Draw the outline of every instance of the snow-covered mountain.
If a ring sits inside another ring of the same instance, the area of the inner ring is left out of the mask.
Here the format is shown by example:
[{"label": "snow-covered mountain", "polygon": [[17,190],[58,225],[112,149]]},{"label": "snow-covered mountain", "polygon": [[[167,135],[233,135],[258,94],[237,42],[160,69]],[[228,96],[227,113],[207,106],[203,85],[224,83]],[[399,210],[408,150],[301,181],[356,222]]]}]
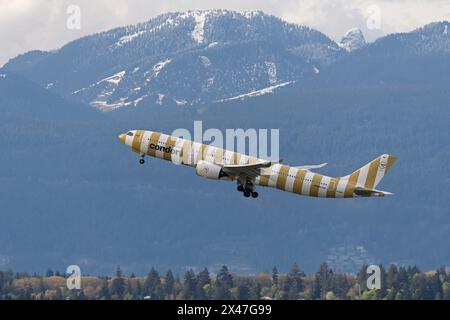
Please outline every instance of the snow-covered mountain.
[{"label": "snow-covered mountain", "polygon": [[268,92],[281,84],[292,83],[302,75],[316,74],[321,67],[331,63],[345,53],[337,44],[321,33],[310,28],[288,23],[259,11],[206,10],[164,14],[144,23],[116,29],[76,40],[53,52],[31,52],[10,61],[5,68],[19,73],[48,89],[73,98],[106,111],[126,106],[166,104],[182,105],[223,100],[257,91]]},{"label": "snow-covered mountain", "polygon": [[[433,78],[436,62],[427,57],[450,54],[449,21],[432,23],[411,32],[388,35],[368,45],[359,29],[350,29],[338,44],[323,34],[307,27],[289,23],[259,11],[204,10],[163,14],[144,23],[119,28],[85,37],[69,43],[58,50],[49,52],[33,51],[19,56],[9,61],[4,67],[5,71],[14,72],[52,92],[105,111],[114,110],[125,107],[165,105],[195,105],[241,99],[270,94],[284,87],[290,88],[296,83],[302,86],[311,84],[315,87],[316,79],[332,85],[336,82],[357,83],[361,81],[386,81],[390,78],[414,83],[420,81],[419,75],[426,71]],[[361,79],[361,75],[368,72],[372,74],[371,78]],[[418,58],[427,60],[417,64],[409,61]],[[411,68],[411,64],[425,67],[421,70]]]},{"label": "snow-covered mountain", "polygon": [[366,45],[366,41],[363,34],[361,30],[357,28],[353,28],[349,30],[348,30],[339,43],[339,46],[349,52],[359,49],[365,46]]}]

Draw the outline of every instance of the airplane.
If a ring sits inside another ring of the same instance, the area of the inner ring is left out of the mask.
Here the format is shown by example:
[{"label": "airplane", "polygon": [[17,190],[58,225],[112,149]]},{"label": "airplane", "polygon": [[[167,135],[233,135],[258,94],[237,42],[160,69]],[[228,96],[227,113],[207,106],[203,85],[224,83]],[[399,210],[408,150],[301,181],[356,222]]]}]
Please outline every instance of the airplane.
[{"label": "airplane", "polygon": [[236,181],[238,191],[243,193],[244,197],[257,198],[259,194],[256,190],[256,185],[274,188],[289,192],[312,197],[337,198],[348,198],[393,195],[389,192],[375,189],[380,181],[391,167],[397,158],[388,154],[383,154],[361,168],[348,175],[341,177],[331,177],[312,172],[311,170],[323,168],[327,163],[316,165],[290,166],[283,164],[279,161],[269,161],[204,144],[157,132],[142,130],[132,130],[119,135],[119,140],[141,156],[139,163],[144,164],[146,155],[170,161],[195,168],[197,175],[208,179]]}]

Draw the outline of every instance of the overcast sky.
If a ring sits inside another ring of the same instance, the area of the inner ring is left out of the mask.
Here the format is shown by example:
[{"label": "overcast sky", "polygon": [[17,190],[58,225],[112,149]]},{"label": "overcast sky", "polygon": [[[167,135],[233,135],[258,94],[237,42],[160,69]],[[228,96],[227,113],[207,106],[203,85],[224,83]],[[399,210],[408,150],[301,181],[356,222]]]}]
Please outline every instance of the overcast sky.
[{"label": "overcast sky", "polygon": [[[129,0],[0,0],[0,67],[9,59],[21,53],[35,49],[48,50],[55,49],[76,38],[115,27],[144,21],[168,11],[178,11],[219,8],[234,10],[250,10],[257,9],[282,18],[288,21],[314,27],[337,41],[350,28],[357,27],[361,29],[368,40],[372,41],[380,36],[396,32],[409,31],[433,21],[450,20],[450,0],[280,0]],[[77,4],[81,10],[81,30],[71,30],[67,28],[67,7]]]}]

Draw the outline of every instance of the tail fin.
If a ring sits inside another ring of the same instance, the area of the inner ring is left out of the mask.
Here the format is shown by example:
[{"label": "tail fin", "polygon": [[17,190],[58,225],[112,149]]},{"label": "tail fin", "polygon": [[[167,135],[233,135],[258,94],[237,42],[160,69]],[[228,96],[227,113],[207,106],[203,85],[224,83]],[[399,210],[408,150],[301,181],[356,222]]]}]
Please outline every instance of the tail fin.
[{"label": "tail fin", "polygon": [[384,154],[347,176],[340,178],[343,180],[348,180],[349,184],[362,187],[370,190],[375,189],[381,180],[388,171],[393,164],[397,158],[395,156]]}]

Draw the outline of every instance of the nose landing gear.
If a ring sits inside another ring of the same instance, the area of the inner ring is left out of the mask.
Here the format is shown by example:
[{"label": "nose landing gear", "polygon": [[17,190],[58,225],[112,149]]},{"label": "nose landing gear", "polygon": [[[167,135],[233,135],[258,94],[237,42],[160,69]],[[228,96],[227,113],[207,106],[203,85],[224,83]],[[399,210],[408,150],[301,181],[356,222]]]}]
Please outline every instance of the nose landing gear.
[{"label": "nose landing gear", "polygon": [[139,162],[141,165],[145,164],[145,158],[144,160],[145,155],[141,155],[141,160],[140,158]]}]

